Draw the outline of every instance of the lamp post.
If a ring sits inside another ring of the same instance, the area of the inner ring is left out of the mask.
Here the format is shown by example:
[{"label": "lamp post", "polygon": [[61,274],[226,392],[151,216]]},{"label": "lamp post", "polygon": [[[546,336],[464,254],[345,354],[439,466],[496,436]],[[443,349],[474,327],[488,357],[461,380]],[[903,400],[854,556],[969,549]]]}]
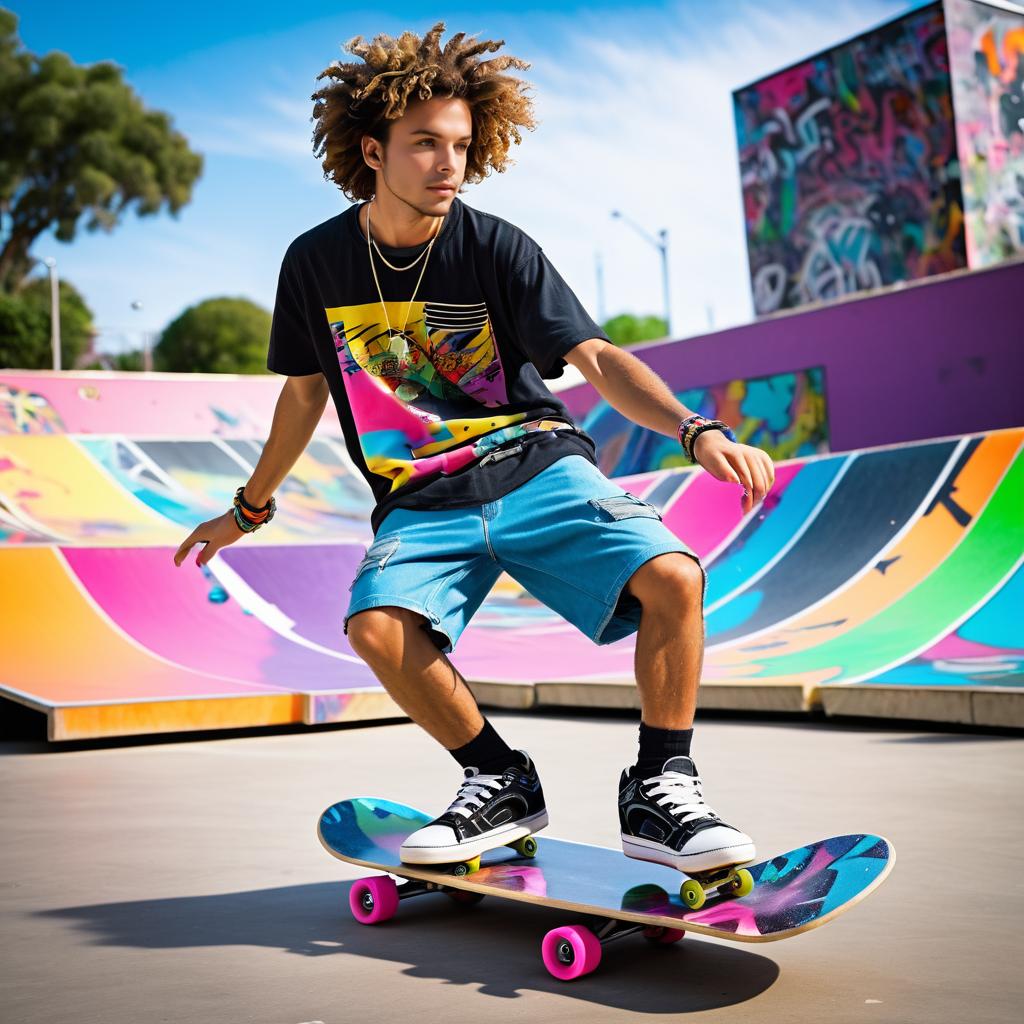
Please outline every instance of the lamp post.
[{"label": "lamp post", "polygon": [[61,370],[61,347],[60,324],[59,295],[59,284],[56,269],[56,259],[52,257],[46,257],[43,262],[48,267],[51,289],[51,344],[53,364],[53,370],[57,371]]},{"label": "lamp post", "polygon": [[650,244],[654,246],[660,253],[662,268],[664,307],[664,316],[668,336],[672,335],[669,286],[668,257],[667,253],[668,241],[668,230],[663,228],[658,233],[657,239],[653,237],[619,210],[612,210],[611,214],[612,218],[622,219],[628,224]]}]

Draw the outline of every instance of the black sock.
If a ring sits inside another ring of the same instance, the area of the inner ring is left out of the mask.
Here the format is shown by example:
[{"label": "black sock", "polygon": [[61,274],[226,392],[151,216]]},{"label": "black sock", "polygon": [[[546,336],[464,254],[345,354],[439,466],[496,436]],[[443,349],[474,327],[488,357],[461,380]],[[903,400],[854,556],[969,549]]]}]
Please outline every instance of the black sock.
[{"label": "black sock", "polygon": [[641,722],[639,729],[639,752],[637,762],[631,773],[637,778],[646,778],[660,773],[666,760],[674,756],[689,756],[693,729],[681,730],[662,729],[651,727]]},{"label": "black sock", "polygon": [[498,734],[485,717],[483,728],[477,736],[466,744],[449,752],[463,768],[472,766],[487,774],[497,773],[516,763],[518,759],[513,751]]}]

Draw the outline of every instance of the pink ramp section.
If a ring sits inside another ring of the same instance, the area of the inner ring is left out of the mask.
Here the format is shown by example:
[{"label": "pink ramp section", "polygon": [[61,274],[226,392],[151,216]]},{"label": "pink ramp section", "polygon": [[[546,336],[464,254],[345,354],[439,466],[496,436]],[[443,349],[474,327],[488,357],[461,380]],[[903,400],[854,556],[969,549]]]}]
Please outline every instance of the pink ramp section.
[{"label": "pink ramp section", "polygon": [[929,660],[954,660],[958,659],[1007,656],[1013,654],[1024,654],[1024,648],[1020,647],[1012,648],[998,647],[980,643],[957,636],[955,633],[951,633],[923,652],[919,657]]},{"label": "pink ramp section", "polygon": [[[742,489],[736,485],[719,481],[704,470],[696,469],[696,474],[664,515],[665,524],[703,559],[717,550],[745,525],[740,500]],[[649,473],[615,478],[614,482],[642,498],[670,474],[664,473]],[[772,508],[802,465],[801,461],[776,464],[775,469],[775,481],[765,500],[767,507]],[[755,508],[752,515],[760,515],[762,509]],[[684,476],[679,476],[679,486],[683,485]]]},{"label": "pink ramp section", "polygon": [[216,580],[205,575],[192,558],[176,568],[172,548],[64,548],[62,554],[91,597],[118,626],[145,647],[182,667],[291,690],[344,689],[379,685],[366,667],[355,655],[343,660],[309,648],[272,630],[254,615],[247,615]]},{"label": "pink ramp section", "polygon": [[196,671],[160,659],[117,630],[81,590],[56,549],[47,547],[0,549],[0,576],[4,589],[3,614],[0,619],[0,687],[11,688],[49,705],[173,699],[194,697],[271,695],[286,692],[285,688],[256,683],[226,675]]},{"label": "pink ramp section", "polygon": [[684,490],[675,504],[670,507],[664,517],[665,524],[702,558],[719,546],[735,529],[743,517],[740,501],[743,489],[738,485],[719,481],[703,470],[694,482]]},{"label": "pink ramp section", "polygon": [[[267,436],[284,378],[276,375],[97,373],[0,372],[0,433],[108,433],[153,436],[245,438]],[[334,405],[328,402],[320,427],[336,435],[340,430]]]}]

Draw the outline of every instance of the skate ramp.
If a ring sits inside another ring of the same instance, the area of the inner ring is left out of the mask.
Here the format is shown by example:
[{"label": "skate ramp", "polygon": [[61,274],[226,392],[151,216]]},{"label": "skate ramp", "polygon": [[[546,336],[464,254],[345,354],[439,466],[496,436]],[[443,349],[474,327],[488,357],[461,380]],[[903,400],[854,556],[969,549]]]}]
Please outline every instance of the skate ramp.
[{"label": "skate ramp", "polygon": [[[70,375],[0,375],[7,433],[0,434],[0,652],[0,694],[46,713],[52,739],[180,730],[391,718],[401,713],[348,645],[342,631],[350,580],[369,540],[369,496],[328,417],[278,493],[279,514],[272,526],[226,549],[206,567],[173,566],[172,552],[196,524],[228,508],[234,489],[250,475],[281,383],[275,378],[220,380],[204,397],[193,381],[157,382],[144,378],[89,381],[92,397],[81,399]],[[735,489],[689,467],[621,476],[617,482],[658,507],[667,526],[699,553],[708,570],[706,655],[700,701],[706,707],[878,715],[1002,725],[1024,725],[1024,646],[1020,610],[1024,605],[1024,428],[786,460],[776,467],[776,485],[760,508],[743,517]],[[503,574],[450,656],[484,704],[523,708],[545,705],[639,708],[633,673],[635,636],[599,648]],[[113,432],[95,411],[115,396],[136,432]],[[215,395],[219,413],[203,411]]]}]

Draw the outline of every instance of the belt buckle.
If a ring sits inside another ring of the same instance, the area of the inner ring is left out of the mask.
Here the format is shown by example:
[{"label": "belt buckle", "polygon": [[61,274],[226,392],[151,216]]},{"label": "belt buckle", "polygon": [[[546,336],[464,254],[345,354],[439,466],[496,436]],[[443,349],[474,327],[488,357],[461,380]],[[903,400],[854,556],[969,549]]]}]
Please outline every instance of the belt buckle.
[{"label": "belt buckle", "polygon": [[496,449],[484,455],[480,461],[480,466],[489,462],[496,462],[522,451],[524,446],[521,442],[513,447]]}]

